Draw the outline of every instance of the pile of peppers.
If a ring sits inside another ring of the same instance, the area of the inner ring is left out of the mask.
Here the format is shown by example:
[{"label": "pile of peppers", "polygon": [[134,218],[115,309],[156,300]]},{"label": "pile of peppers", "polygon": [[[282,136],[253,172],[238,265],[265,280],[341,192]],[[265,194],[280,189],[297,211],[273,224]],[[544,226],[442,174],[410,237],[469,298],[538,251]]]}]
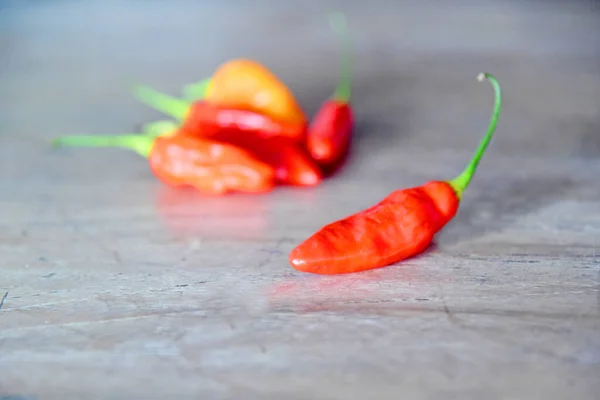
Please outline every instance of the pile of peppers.
[{"label": "pile of peppers", "polygon": [[271,71],[259,62],[247,59],[233,59],[219,66],[210,78],[184,86],[182,98],[170,96],[146,86],[137,86],[134,90],[136,99],[171,118],[144,124],[140,133],[113,135],[76,135],[60,137],[54,141],[54,146],[119,147],[130,149],[147,158],[151,170],[158,179],[167,185],[192,187],[205,194],[222,195],[235,192],[252,193],[267,193],[278,185],[301,186],[316,186],[344,161],[351,143],[354,121],[350,100],[351,88],[350,45],[345,16],[336,12],[329,18],[333,28],[339,35],[344,47],[340,59],[340,77],[334,94],[324,102],[310,123],[290,89]]},{"label": "pile of peppers", "polygon": [[[168,115],[172,119],[152,122],[144,125],[141,133],[119,135],[67,136],[55,139],[55,146],[121,147],[133,150],[147,158],[151,169],[157,178],[170,186],[191,186],[203,193],[220,195],[233,192],[262,193],[270,191],[277,185],[314,186],[320,183],[328,171],[332,171],[344,161],[351,144],[354,121],[353,111],[350,105],[351,87],[350,49],[345,17],[336,12],[331,18],[332,25],[339,34],[343,44],[339,82],[334,94],[324,102],[310,123],[289,88],[261,63],[246,59],[235,59],[221,65],[209,79],[185,86],[182,98],[176,98],[144,86],[135,88],[135,96],[145,104]],[[420,254],[428,248],[436,234],[452,220],[495,130],[502,103],[500,86],[495,77],[488,73],[481,73],[477,79],[490,81],[495,91],[495,105],[487,132],[470,162],[461,174],[451,181],[434,180],[417,187],[396,190],[375,205],[322,227],[292,250],[288,257],[290,265],[298,271],[320,274],[343,274],[383,267]]]}]

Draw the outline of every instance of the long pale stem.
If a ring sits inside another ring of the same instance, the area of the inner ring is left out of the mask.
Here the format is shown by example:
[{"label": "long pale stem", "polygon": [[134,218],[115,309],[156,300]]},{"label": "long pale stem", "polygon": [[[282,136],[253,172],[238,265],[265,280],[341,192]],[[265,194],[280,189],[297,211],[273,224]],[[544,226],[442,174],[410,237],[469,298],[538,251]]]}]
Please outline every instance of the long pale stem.
[{"label": "long pale stem", "polygon": [[55,139],[52,143],[53,147],[112,147],[128,149],[136,152],[146,158],[149,156],[154,140],[152,137],[136,134],[126,134],[122,135],[78,135],[66,136]]},{"label": "long pale stem", "polygon": [[341,13],[337,12],[330,15],[330,24],[332,27],[340,37],[341,42],[340,69],[340,74],[337,86],[334,93],[333,98],[338,101],[345,103],[350,102],[352,81],[352,55],[350,38],[348,33],[346,17]]},{"label": "long pale stem", "polygon": [[480,82],[487,78],[490,82],[495,92],[495,103],[492,115],[490,121],[487,133],[481,142],[472,159],[462,173],[454,179],[448,182],[455,191],[459,199],[461,198],[463,193],[468,186],[477,169],[479,162],[486,150],[496,128],[502,104],[502,97],[501,88],[498,82],[494,76],[488,73],[480,73],[477,78]]},{"label": "long pale stem", "polygon": [[139,100],[150,107],[155,109],[180,121],[181,121],[186,117],[190,104],[189,102],[160,92],[147,86],[140,85],[135,87],[133,91],[137,98]]}]

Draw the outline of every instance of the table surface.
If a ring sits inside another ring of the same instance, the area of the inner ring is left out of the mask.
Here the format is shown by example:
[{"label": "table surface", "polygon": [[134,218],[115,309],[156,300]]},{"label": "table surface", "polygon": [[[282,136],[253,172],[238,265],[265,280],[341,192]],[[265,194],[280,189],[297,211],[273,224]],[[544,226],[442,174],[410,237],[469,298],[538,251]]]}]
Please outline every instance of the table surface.
[{"label": "table surface", "polygon": [[[6,293],[0,312],[0,399],[364,399],[368,393],[380,399],[596,399],[600,389],[600,114],[599,9],[588,2],[455,2],[449,7],[437,2],[382,1],[153,1],[20,2],[6,0],[0,8],[0,297]],[[183,84],[205,78],[224,60],[242,56],[261,60],[289,84],[310,116],[331,92],[337,76],[338,43],[327,24],[327,13],[335,8],[348,13],[355,55],[354,105],[358,120],[354,147],[347,166],[315,189],[281,188],[270,194],[210,198],[167,188],[152,177],[143,158],[119,149],[50,149],[49,140],[61,134],[130,132],[161,115],[137,103],[128,89],[141,82],[176,95]],[[287,252],[322,225],[372,205],[394,189],[455,176],[467,162],[487,127],[493,100],[491,85],[475,81],[480,71],[494,72],[503,86],[504,105],[498,129],[454,220],[437,236],[434,246],[422,255],[393,266],[358,274],[328,277],[297,273],[287,263]]]}]

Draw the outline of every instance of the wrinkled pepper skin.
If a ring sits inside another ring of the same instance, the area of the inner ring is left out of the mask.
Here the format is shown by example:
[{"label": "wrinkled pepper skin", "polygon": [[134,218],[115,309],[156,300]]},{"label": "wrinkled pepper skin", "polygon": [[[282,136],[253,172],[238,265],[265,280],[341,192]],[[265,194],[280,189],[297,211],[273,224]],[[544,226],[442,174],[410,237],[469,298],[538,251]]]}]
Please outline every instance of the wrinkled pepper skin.
[{"label": "wrinkled pepper skin", "polygon": [[276,183],[294,186],[315,186],[323,180],[321,171],[317,164],[313,161],[307,153],[298,143],[287,138],[281,137],[262,138],[258,135],[251,135],[249,134],[241,135],[238,131],[219,131],[211,137],[215,140],[237,146],[246,150],[256,158],[271,166],[274,170],[275,178]]},{"label": "wrinkled pepper skin", "polygon": [[241,134],[250,134],[261,138],[282,137],[298,142],[302,142],[305,140],[307,125],[290,123],[284,121],[280,122],[276,121],[269,117],[253,111],[220,106],[206,101],[198,101],[192,103],[184,120],[182,126],[182,130],[187,133],[197,136],[211,137],[216,135],[222,131],[237,131]]},{"label": "wrinkled pepper skin", "polygon": [[419,254],[429,246],[434,236],[457,212],[459,201],[452,187],[445,182],[433,181],[420,187],[398,190],[392,193],[376,205],[353,215],[325,226],[293,250],[289,256],[290,264],[299,271],[321,274],[337,274],[363,271],[382,267]]},{"label": "wrinkled pepper skin", "polygon": [[292,267],[300,271],[321,274],[342,274],[369,270],[386,266],[419,254],[429,246],[435,234],[439,231],[455,216],[464,192],[470,183],[495,131],[502,104],[501,88],[495,77],[488,73],[480,73],[477,77],[478,81],[489,80],[494,88],[495,102],[487,132],[469,163],[457,177],[448,181],[431,181],[421,186],[394,191],[376,205],[323,227],[291,251],[289,255],[289,261]]},{"label": "wrinkled pepper skin", "polygon": [[314,186],[319,184],[322,180],[322,173],[318,166],[299,145],[284,138],[270,138],[260,142],[248,143],[246,148],[259,159],[262,160],[274,168],[276,182],[292,186]]},{"label": "wrinkled pepper skin", "polygon": [[274,186],[274,172],[272,167],[258,160],[246,151],[235,146],[208,140],[181,135],[156,137],[149,154],[148,161],[151,169],[156,177],[170,186],[191,186],[203,193],[215,195],[221,195],[231,192],[260,193],[271,191]]},{"label": "wrinkled pepper skin", "polygon": [[263,65],[255,61],[246,59],[235,59],[222,64],[214,73],[208,86],[205,99],[214,104],[232,108],[249,110],[269,117],[277,121],[283,121],[295,125],[307,125],[307,118],[291,91],[277,76]]},{"label": "wrinkled pepper skin", "polygon": [[324,103],[317,113],[310,125],[307,136],[306,146],[312,158],[320,165],[325,167],[332,166],[340,162],[344,158],[348,151],[350,146],[353,133],[354,119],[352,108],[348,103],[333,99]]}]

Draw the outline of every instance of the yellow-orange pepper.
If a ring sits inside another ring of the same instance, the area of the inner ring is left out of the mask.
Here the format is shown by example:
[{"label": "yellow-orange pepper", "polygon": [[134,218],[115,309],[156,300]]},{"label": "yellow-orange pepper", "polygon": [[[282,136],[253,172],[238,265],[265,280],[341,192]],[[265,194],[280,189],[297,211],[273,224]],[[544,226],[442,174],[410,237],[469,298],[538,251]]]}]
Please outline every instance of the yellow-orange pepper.
[{"label": "yellow-orange pepper", "polygon": [[247,59],[233,59],[221,65],[214,73],[207,88],[205,100],[217,105],[254,111],[270,117],[278,121],[283,121],[295,124],[307,124],[307,118],[291,91],[276,75],[263,65],[255,61]]}]

